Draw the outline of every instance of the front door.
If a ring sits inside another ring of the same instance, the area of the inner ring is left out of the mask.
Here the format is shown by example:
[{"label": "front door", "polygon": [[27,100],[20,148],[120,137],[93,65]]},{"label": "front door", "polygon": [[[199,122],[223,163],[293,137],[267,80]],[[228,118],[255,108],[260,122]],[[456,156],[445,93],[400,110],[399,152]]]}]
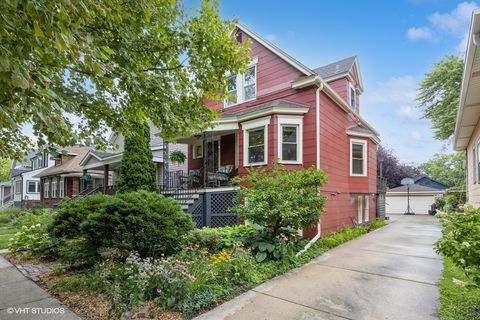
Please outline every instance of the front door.
[{"label": "front door", "polygon": [[213,141],[207,142],[207,153],[206,162],[207,172],[217,172],[219,167],[220,153],[220,149],[219,140],[217,140]]}]

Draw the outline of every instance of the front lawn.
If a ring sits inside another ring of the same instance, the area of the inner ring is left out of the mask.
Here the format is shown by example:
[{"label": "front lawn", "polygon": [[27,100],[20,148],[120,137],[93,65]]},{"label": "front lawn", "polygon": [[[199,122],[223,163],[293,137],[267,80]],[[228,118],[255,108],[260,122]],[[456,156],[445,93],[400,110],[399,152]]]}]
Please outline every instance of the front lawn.
[{"label": "front lawn", "polygon": [[14,227],[6,227],[2,226],[1,228],[0,226],[0,249],[4,249],[7,248],[9,241],[19,230],[18,228]]},{"label": "front lawn", "polygon": [[21,210],[14,208],[2,210],[0,212],[0,249],[4,249],[7,248],[9,240],[20,230],[19,224],[19,220],[18,218],[20,214]]},{"label": "front lawn", "polygon": [[441,295],[440,300],[441,303],[439,311],[440,320],[469,320],[480,319],[480,287],[465,284],[470,283],[470,282],[463,271],[458,267],[454,265],[450,259],[445,258],[443,276],[439,283],[440,291]]}]

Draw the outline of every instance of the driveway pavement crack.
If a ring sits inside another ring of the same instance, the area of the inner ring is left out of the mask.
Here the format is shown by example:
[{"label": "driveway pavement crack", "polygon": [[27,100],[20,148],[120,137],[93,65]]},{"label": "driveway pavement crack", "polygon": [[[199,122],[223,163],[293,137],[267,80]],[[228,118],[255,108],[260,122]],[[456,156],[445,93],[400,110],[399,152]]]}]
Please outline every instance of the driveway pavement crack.
[{"label": "driveway pavement crack", "polygon": [[307,305],[300,303],[287,299],[272,295],[270,295],[270,294],[252,289],[252,291],[256,292],[256,293],[260,294],[273,298],[277,299],[294,304],[300,306],[317,311],[335,316],[336,317],[348,320],[353,320],[355,319],[351,318],[336,314],[332,312],[324,310]]},{"label": "driveway pavement crack", "polygon": [[439,258],[429,257],[423,256],[413,255],[398,253],[389,252],[385,251],[369,249],[361,249],[359,250],[366,251],[380,253],[384,254],[397,255],[411,257],[416,258],[420,258],[433,260],[437,260],[441,261],[443,259]]},{"label": "driveway pavement crack", "polygon": [[403,278],[389,275],[385,275],[366,271],[362,271],[348,268],[341,267],[319,263],[317,265],[322,266],[330,268],[334,268],[349,271],[366,274],[382,277],[412,282],[422,284],[428,285],[437,287],[435,283],[433,283]]}]

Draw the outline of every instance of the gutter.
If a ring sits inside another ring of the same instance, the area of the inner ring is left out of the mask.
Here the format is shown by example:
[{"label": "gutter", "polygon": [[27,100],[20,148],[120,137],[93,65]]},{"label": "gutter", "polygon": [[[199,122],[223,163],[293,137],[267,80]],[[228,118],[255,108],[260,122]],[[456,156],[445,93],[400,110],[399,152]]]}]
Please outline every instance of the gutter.
[{"label": "gutter", "polygon": [[[317,77],[315,77],[319,80],[318,85],[315,91],[315,96],[316,104],[315,102],[316,118],[316,168],[320,170],[320,93],[324,86],[322,81]],[[309,249],[321,236],[321,224],[319,220],[317,223],[317,232],[315,236],[307,243],[303,249],[296,254],[297,257]],[[319,191],[320,194],[320,190]]]}]

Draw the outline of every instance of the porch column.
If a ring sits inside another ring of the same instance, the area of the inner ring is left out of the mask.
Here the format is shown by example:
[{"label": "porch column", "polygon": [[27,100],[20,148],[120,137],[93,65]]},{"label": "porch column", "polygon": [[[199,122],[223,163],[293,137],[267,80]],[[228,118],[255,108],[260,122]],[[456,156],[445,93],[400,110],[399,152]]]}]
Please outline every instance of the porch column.
[{"label": "porch column", "polygon": [[107,164],[105,165],[104,166],[104,180],[103,193],[106,194],[107,194],[108,188],[109,169],[109,165]]},{"label": "porch column", "polygon": [[89,170],[85,169],[84,168],[83,173],[80,186],[80,192],[83,192],[86,188],[86,183],[85,178],[88,173],[88,171]]},{"label": "porch column", "polygon": [[208,179],[207,164],[208,153],[207,148],[208,145],[206,139],[207,139],[207,135],[206,132],[203,132],[203,142],[202,140],[203,146],[202,145],[203,151],[203,187],[206,188],[207,186]]}]

